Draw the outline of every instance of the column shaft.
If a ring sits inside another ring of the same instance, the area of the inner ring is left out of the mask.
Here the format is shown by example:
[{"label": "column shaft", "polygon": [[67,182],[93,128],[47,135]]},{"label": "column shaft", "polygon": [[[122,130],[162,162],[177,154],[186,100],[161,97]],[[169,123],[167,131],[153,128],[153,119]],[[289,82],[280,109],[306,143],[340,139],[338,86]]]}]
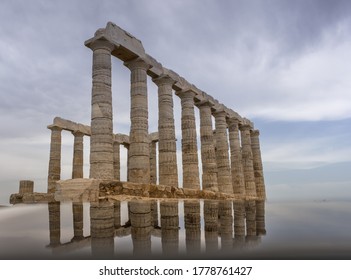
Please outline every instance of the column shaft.
[{"label": "column shaft", "polygon": [[114,179],[119,181],[120,179],[120,143],[116,142],[114,142],[113,147],[113,159],[114,175]]},{"label": "column shaft", "polygon": [[242,161],[244,173],[245,183],[245,193],[246,198],[256,198],[256,189],[254,171],[253,162],[253,158],[251,146],[250,129],[252,128],[248,125],[241,125],[240,128],[241,133],[242,151]]},{"label": "column shaft", "polygon": [[144,61],[139,58],[124,64],[131,70],[131,108],[130,117],[131,121],[130,136],[129,159],[129,178],[130,182],[140,183],[144,183],[148,184],[150,181],[150,157],[148,133],[148,111],[147,88],[147,74],[146,72],[149,67]]},{"label": "column shaft", "polygon": [[194,108],[194,98],[195,94],[191,91],[187,91],[183,92],[178,92],[177,94],[181,99],[181,111],[182,116],[181,118],[182,140],[182,153],[183,175],[183,188],[200,189],[199,175],[198,164],[197,143],[196,128]]},{"label": "column shaft", "polygon": [[155,141],[151,141],[150,144],[150,183],[152,184],[156,184],[157,182],[157,165],[156,156],[157,158],[156,151],[156,143]]},{"label": "column shaft", "polygon": [[178,187],[178,175],[177,168],[176,147],[176,143],[174,119],[173,105],[172,86],[174,81],[167,76],[160,76],[159,78],[152,80],[157,84],[158,88],[158,94],[159,116],[158,123],[159,141],[158,145],[159,155],[159,184],[163,185],[167,185],[171,186]]},{"label": "column shaft", "polygon": [[229,131],[229,137],[231,157],[231,172],[232,176],[233,192],[237,198],[241,199],[245,198],[245,182],[243,169],[242,162],[242,158],[240,142],[239,127],[237,119],[228,119]]},{"label": "column shaft", "polygon": [[83,138],[84,134],[82,132],[76,131],[77,132],[73,132],[74,138],[74,144],[73,159],[72,178],[73,179],[79,178],[83,178]]},{"label": "column shaft", "polygon": [[251,145],[253,157],[254,174],[255,176],[256,191],[258,199],[260,199],[265,200],[266,196],[265,190],[265,186],[263,172],[263,168],[261,155],[259,137],[259,131],[257,130],[252,130],[251,133]]},{"label": "column shaft", "polygon": [[90,46],[93,51],[92,84],[92,102],[91,125],[90,150],[90,178],[103,179],[113,179],[113,135],[112,112],[111,70],[111,52],[114,46],[109,42],[102,39],[94,42]]},{"label": "column shaft", "polygon": [[214,112],[215,119],[216,133],[215,135],[216,139],[216,155],[218,175],[218,186],[220,192],[229,193],[233,193],[232,181],[230,165],[229,158],[229,152],[227,132],[226,115],[224,111]]},{"label": "column shaft", "polygon": [[62,129],[58,127],[54,126],[47,127],[51,130],[51,134],[50,155],[48,171],[48,193],[55,193],[56,181],[60,180],[61,170],[61,133]]},{"label": "column shaft", "polygon": [[198,105],[200,112],[200,126],[201,148],[202,172],[202,189],[207,190],[218,191],[217,176],[217,167],[215,150],[214,139],[212,124],[211,104],[209,102],[205,102]]}]

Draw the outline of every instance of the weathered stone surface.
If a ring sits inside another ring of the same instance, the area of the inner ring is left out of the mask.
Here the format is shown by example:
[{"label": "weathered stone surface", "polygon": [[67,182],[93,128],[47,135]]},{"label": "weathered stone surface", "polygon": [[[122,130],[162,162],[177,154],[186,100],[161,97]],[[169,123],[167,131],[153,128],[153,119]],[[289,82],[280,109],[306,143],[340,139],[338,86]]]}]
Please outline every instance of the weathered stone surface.
[{"label": "weathered stone surface", "polygon": [[93,41],[89,46],[93,50],[92,85],[92,100],[91,123],[90,154],[90,178],[99,179],[113,179],[113,134],[112,111],[111,71],[111,53],[115,46],[105,39],[103,39]]},{"label": "weathered stone surface", "polygon": [[19,184],[19,194],[33,193],[34,187],[34,182],[29,180],[21,180]]},{"label": "weathered stone surface", "polygon": [[159,140],[158,144],[159,156],[159,184],[178,187],[178,175],[177,168],[176,147],[175,126],[174,121],[173,102],[172,85],[176,82],[168,76],[163,75],[153,80],[158,87],[158,99],[159,113],[158,124]]},{"label": "weathered stone surface", "polygon": [[242,163],[242,156],[240,143],[239,126],[239,121],[235,118],[228,119],[229,140],[230,144],[231,162],[231,170],[232,178],[233,192],[238,199],[242,199],[245,198],[245,181],[243,168]]},{"label": "weathered stone surface", "polygon": [[125,64],[131,71],[131,109],[130,114],[131,124],[130,131],[129,160],[128,173],[130,182],[145,183],[150,183],[150,155],[148,135],[148,112],[147,79],[146,71],[150,66],[139,58],[134,60],[126,62]]},{"label": "weathered stone surface", "polygon": [[83,138],[84,134],[83,133],[79,131],[75,131],[74,133],[73,131],[74,139],[73,159],[72,178],[72,179],[81,178],[83,178]]},{"label": "weathered stone surface", "polygon": [[97,201],[99,193],[99,187],[101,180],[93,179],[72,179],[68,180],[62,180],[57,182],[56,186],[55,199],[58,201],[72,201],[76,202],[89,201]]},{"label": "weathered stone surface", "polygon": [[61,170],[61,133],[62,129],[56,126],[48,126],[48,127],[51,131],[50,153],[48,172],[48,193],[52,193],[55,192],[56,181],[60,180]]},{"label": "weathered stone surface", "polygon": [[150,184],[156,184],[157,182],[157,161],[156,157],[157,157],[156,147],[156,143],[155,141],[151,141],[150,144]]},{"label": "weathered stone surface", "polygon": [[25,203],[29,204],[34,203],[45,203],[49,202],[54,201],[54,194],[52,193],[39,193],[33,192],[35,193],[30,193],[18,194],[20,193],[12,194],[11,193],[10,198],[9,200],[10,204],[14,204]]},{"label": "weathered stone surface", "polygon": [[190,90],[186,91],[180,91],[175,93],[181,98],[181,111],[182,109],[181,118],[182,140],[182,153],[183,175],[183,189],[200,189],[199,175],[198,164],[198,155],[196,129],[195,117],[194,108],[194,98],[196,94],[193,91]]},{"label": "weathered stone surface", "polygon": [[119,143],[115,141],[113,144],[113,160],[114,178],[116,180],[120,180],[120,143]]},{"label": "weathered stone surface", "polygon": [[214,112],[216,131],[215,135],[216,141],[216,156],[218,175],[218,187],[220,192],[229,193],[233,193],[232,179],[229,158],[229,152],[227,130],[226,118],[226,114],[222,107]]},{"label": "weathered stone surface", "polygon": [[214,139],[212,124],[212,119],[211,108],[214,104],[208,101],[203,101],[196,104],[200,111],[200,121],[201,149],[202,171],[202,189],[205,190],[218,191],[217,174],[218,173],[217,166],[215,150]]},{"label": "weathered stone surface", "polygon": [[254,173],[255,177],[256,191],[258,199],[266,199],[265,186],[263,172],[263,168],[261,156],[259,137],[259,131],[257,130],[252,130],[251,133],[251,145],[253,157],[253,161]]},{"label": "weathered stone surface", "polygon": [[245,194],[246,198],[255,199],[257,198],[256,189],[254,171],[253,162],[253,158],[251,146],[251,142],[250,131],[251,127],[248,125],[243,125],[239,126],[241,132],[242,154],[242,161],[244,173],[245,183]]}]

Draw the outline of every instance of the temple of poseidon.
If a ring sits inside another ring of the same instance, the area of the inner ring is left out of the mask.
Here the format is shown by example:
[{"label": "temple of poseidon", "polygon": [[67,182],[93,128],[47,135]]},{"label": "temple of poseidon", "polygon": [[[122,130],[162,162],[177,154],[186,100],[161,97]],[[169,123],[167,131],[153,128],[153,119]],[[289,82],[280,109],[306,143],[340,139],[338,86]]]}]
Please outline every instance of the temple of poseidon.
[{"label": "temple of poseidon", "polygon": [[[265,200],[265,189],[259,139],[259,131],[255,129],[251,121],[241,116],[173,71],[164,67],[157,60],[146,53],[140,40],[109,21],[106,28],[98,29],[93,37],[84,44],[93,51],[91,107],[91,126],[56,117],[48,127],[51,131],[50,157],[48,171],[48,186],[47,193],[33,193],[33,181],[24,180],[20,182],[19,193],[11,195],[11,203],[59,200],[64,200],[67,196],[74,200],[87,199],[91,201],[98,198],[122,195],[135,197],[164,198],[187,198]],[[131,100],[130,117],[131,124],[129,135],[113,132],[111,77],[111,62],[112,56],[122,60],[130,72],[130,96]],[[74,139],[72,179],[61,181],[61,130],[71,131]],[[158,132],[148,133],[148,108],[147,75],[158,86]],[[182,182],[178,182],[178,173],[176,153],[176,144],[173,103],[173,92],[181,104],[181,117],[182,177]],[[90,178],[83,178],[83,137],[90,137]],[[120,144],[128,149],[127,171],[127,182],[120,181]],[[195,108],[200,112],[200,136],[196,131]],[[198,153],[201,153],[201,163],[198,162]],[[202,175],[199,171],[199,164],[202,164]],[[216,127],[212,127],[212,116]],[[198,136],[201,144],[198,148]]]}]

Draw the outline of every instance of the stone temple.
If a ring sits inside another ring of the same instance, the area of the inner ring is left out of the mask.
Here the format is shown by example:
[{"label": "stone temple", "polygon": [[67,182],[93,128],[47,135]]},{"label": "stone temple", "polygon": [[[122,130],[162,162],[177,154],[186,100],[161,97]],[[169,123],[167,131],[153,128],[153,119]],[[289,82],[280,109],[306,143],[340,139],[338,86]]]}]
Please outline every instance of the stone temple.
[{"label": "stone temple", "polygon": [[[56,117],[48,127],[51,131],[50,157],[49,161],[47,194],[33,193],[33,181],[21,181],[19,193],[11,196],[12,203],[20,200],[24,202],[65,198],[67,194],[74,200],[89,199],[112,195],[128,195],[154,198],[192,198],[262,200],[266,198],[258,130],[254,129],[254,124],[197,87],[175,72],[162,66],[157,60],[146,53],[140,40],[110,21],[105,28],[98,29],[93,37],[85,42],[85,46],[92,50],[93,60],[92,70],[91,123],[87,125]],[[111,76],[111,63],[112,57],[122,60],[130,72],[130,96],[131,100],[130,117],[131,124],[129,136],[113,131]],[[74,139],[72,180],[61,180],[61,130],[71,131]],[[147,75],[158,86],[158,133],[148,133],[148,108]],[[173,92],[181,104],[181,118],[182,176],[178,176],[173,101]],[[90,171],[89,178],[83,178],[83,137],[90,137]],[[120,144],[128,149],[127,172],[127,182],[120,182]],[[195,114],[196,107],[200,114],[200,135],[197,136]],[[202,164],[202,175],[199,171],[199,164]],[[197,159],[201,152],[201,162]],[[198,137],[201,144],[198,148]],[[177,178],[182,177],[182,183]],[[212,116],[215,124],[213,128]]]}]

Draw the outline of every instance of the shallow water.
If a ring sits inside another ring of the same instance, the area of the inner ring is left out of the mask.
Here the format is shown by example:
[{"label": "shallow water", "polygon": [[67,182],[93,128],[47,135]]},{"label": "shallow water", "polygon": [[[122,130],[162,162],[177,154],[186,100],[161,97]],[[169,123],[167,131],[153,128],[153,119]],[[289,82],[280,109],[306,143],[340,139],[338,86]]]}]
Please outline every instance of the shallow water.
[{"label": "shallow water", "polygon": [[230,201],[194,201],[166,202],[156,201],[152,203],[130,202],[122,201],[114,204],[104,201],[95,204],[83,203],[55,203],[26,205],[22,204],[9,207],[0,207],[0,259],[127,259],[131,258],[142,259],[160,258],[165,259],[297,259],[351,259],[351,225],[350,220],[351,202],[324,201],[318,202],[266,202],[234,203]]}]

